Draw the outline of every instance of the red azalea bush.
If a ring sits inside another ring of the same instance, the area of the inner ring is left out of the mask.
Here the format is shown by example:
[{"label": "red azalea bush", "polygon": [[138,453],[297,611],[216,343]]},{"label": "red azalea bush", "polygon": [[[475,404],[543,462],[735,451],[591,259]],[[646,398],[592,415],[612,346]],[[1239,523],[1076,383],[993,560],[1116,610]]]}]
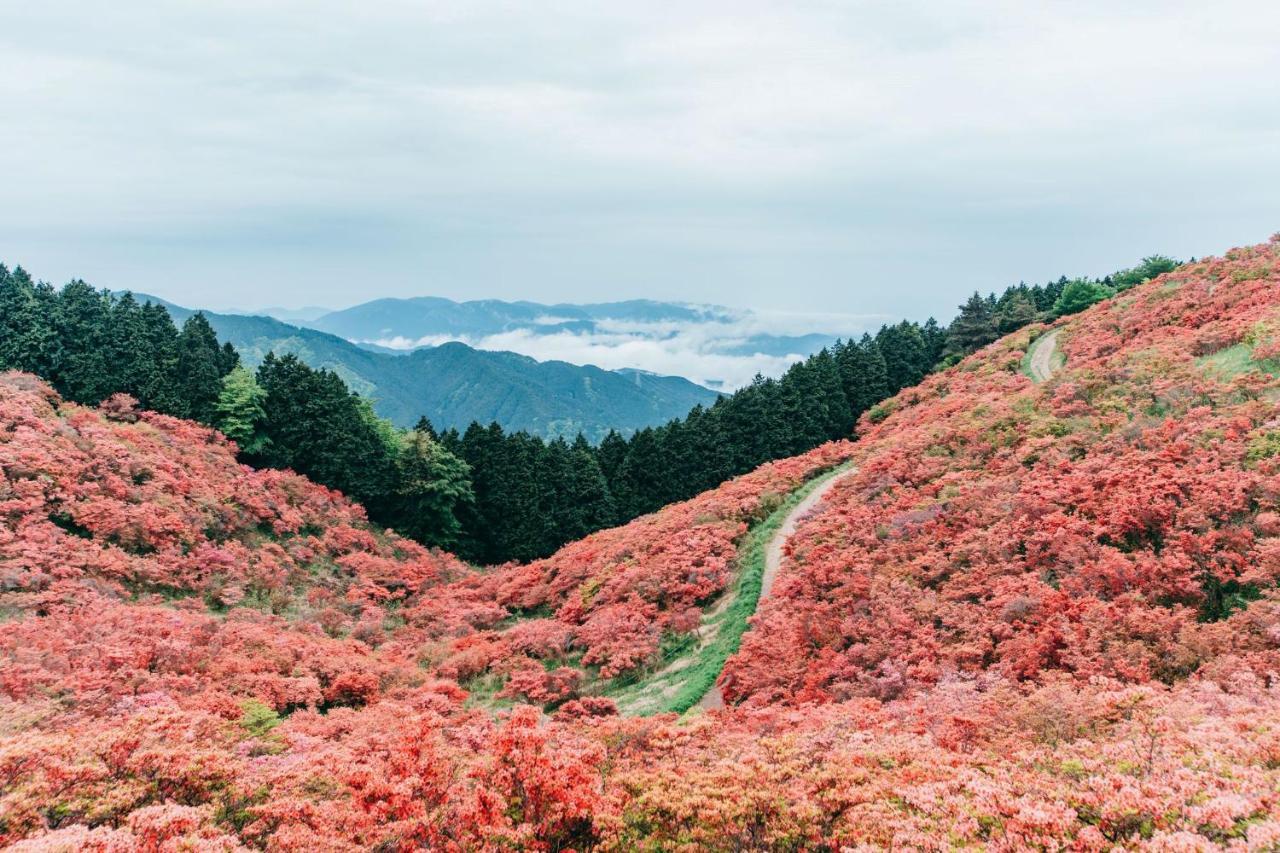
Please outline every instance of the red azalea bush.
[{"label": "red azalea bush", "polygon": [[94,592],[125,599],[152,594],[174,597],[201,596],[210,607],[245,605],[304,619],[321,600],[356,617],[365,606],[403,600],[468,571],[457,559],[368,527],[363,510],[335,493],[290,472],[250,470],[235,460],[232,447],[217,431],[152,412],[138,413],[114,396],[97,411],[61,402],[50,389],[19,373],[0,376],[0,451],[5,475],[0,487],[0,605],[36,613]]},{"label": "red azalea bush", "polygon": [[[581,652],[572,665],[591,668],[598,677],[608,679],[640,670],[656,661],[663,636],[687,634],[699,628],[701,608],[725,591],[733,577],[738,542],[750,524],[768,515],[782,498],[812,477],[843,462],[854,449],[850,442],[831,442],[801,456],[771,463],[694,498],[568,545],[550,557],[524,565],[510,565],[466,577],[424,599],[407,613],[409,621],[459,638],[445,645],[440,671],[450,677],[471,678],[510,658],[529,655],[557,663]],[[505,624],[505,620],[525,614],[551,614]],[[483,661],[478,640],[471,631],[483,631]]]}]

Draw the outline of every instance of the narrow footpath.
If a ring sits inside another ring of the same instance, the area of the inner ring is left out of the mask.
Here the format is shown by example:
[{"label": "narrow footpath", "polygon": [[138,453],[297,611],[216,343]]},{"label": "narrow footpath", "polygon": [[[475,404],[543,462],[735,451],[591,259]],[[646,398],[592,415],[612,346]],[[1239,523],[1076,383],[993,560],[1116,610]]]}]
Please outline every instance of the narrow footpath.
[{"label": "narrow footpath", "polygon": [[[758,605],[769,595],[776,579],[783,561],[785,544],[795,532],[801,520],[813,510],[828,494],[835,485],[858,471],[855,467],[832,477],[808,495],[790,511],[783,523],[768,543]],[[723,695],[718,682],[702,697],[697,707],[706,710],[719,709],[725,706]]]},{"label": "narrow footpath", "polygon": [[1054,362],[1057,354],[1057,339],[1061,329],[1055,329],[1042,336],[1032,344],[1028,366],[1028,373],[1033,381],[1039,383],[1043,382],[1050,378],[1061,365]]},{"label": "narrow footpath", "polygon": [[[857,469],[851,469],[832,478],[813,491],[790,512],[779,529],[768,543],[760,596],[758,600],[763,601],[770,593],[782,564],[785,545],[795,531],[800,521],[820,503],[837,483],[855,473]],[[1042,336],[1032,344],[1026,370],[1034,382],[1040,383],[1049,379],[1062,365],[1057,349],[1057,342],[1060,329],[1055,329]],[[720,709],[725,706],[722,690],[718,682],[700,699],[697,707],[706,710]]]}]

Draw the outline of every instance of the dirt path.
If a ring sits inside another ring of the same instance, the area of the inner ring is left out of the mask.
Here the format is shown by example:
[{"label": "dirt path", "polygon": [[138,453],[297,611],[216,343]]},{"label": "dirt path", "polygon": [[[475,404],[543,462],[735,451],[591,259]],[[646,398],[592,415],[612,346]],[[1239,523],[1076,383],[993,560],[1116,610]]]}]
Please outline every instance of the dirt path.
[{"label": "dirt path", "polygon": [[1055,329],[1036,340],[1033,344],[1029,362],[1029,372],[1032,380],[1038,383],[1048,380],[1058,368],[1054,358],[1057,353],[1057,340],[1060,330]]},{"label": "dirt path", "polygon": [[[764,574],[763,572],[760,596],[761,601],[770,594],[783,561],[785,544],[795,532],[799,524],[826,496],[836,484],[857,472],[855,467],[832,477],[815,489],[791,510],[767,545]],[[697,706],[705,710],[720,709],[725,707],[722,690],[717,682],[704,696]]]}]

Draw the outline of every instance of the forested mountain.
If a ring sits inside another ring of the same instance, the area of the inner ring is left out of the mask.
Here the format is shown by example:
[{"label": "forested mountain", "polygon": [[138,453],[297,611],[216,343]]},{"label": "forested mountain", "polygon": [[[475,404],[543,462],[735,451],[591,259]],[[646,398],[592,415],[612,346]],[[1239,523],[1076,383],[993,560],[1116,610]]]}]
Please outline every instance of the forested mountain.
[{"label": "forested mountain", "polygon": [[[360,506],[291,472],[246,469],[219,432],[111,397],[98,407],[74,404],[28,373],[0,376],[0,726],[0,844],[31,850],[866,850],[903,849],[1272,851],[1280,840],[1280,416],[1280,234],[1271,242],[1185,265],[1130,289],[1122,279],[1015,290],[1005,308],[1057,292],[1047,314],[961,358],[963,340],[986,338],[1002,316],[1001,298],[972,300],[941,344],[947,365],[862,413],[855,440],[827,442],[524,564],[477,569],[367,522]],[[661,679],[702,651],[727,608],[745,631],[720,676],[726,707],[639,717],[621,699],[639,692],[668,703]],[[6,288],[1,340],[52,360],[65,388],[109,364],[55,349],[39,323],[14,324],[26,290]],[[226,367],[197,322],[157,349],[187,361],[178,387],[130,373],[145,388],[178,388],[174,405],[194,405],[206,370]],[[759,602],[758,537],[837,465],[838,481],[787,535],[773,591]],[[268,396],[293,383],[318,397],[346,392],[338,379],[285,356],[258,373]],[[429,428],[413,430],[415,480],[430,485]],[[1031,376],[1026,364],[1047,340],[1063,355],[1052,375]],[[74,288],[58,323],[97,312],[91,289]],[[297,394],[275,418],[304,422],[308,394]],[[884,341],[911,339],[902,325]]]},{"label": "forested mountain", "polygon": [[[377,414],[405,428],[424,416],[439,427],[465,429],[470,422],[498,423],[509,431],[525,431],[544,438],[584,436],[597,442],[613,429],[627,434],[686,414],[694,405],[711,403],[718,394],[681,378],[634,371],[609,371],[557,361],[541,362],[515,353],[478,350],[457,342],[419,349],[401,356],[372,351],[326,332],[285,323],[271,317],[202,312],[222,340],[235,346],[247,366],[256,367],[268,353],[294,354],[310,366],[334,371],[354,390],[371,401]],[[163,304],[180,323],[195,311],[140,294],[135,299]]]}]

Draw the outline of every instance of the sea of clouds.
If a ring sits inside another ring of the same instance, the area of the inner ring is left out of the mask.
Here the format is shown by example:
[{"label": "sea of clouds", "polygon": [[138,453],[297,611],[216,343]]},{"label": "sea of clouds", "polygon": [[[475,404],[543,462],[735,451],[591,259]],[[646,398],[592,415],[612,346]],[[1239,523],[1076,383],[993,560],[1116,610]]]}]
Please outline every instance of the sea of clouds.
[{"label": "sea of clouds", "polygon": [[[787,368],[836,338],[856,337],[879,326],[886,318],[872,315],[760,312],[696,321],[639,322],[613,319],[596,320],[592,331],[546,330],[537,326],[523,327],[483,336],[441,334],[412,339],[397,337],[360,341],[400,351],[458,341],[478,349],[516,352],[542,361],[555,360],[610,369],[633,368],[663,375],[677,375],[718,390],[732,390],[749,383],[755,375],[779,377]],[[816,334],[824,336],[824,340],[805,338]],[[548,326],[555,318],[539,318]]]}]

